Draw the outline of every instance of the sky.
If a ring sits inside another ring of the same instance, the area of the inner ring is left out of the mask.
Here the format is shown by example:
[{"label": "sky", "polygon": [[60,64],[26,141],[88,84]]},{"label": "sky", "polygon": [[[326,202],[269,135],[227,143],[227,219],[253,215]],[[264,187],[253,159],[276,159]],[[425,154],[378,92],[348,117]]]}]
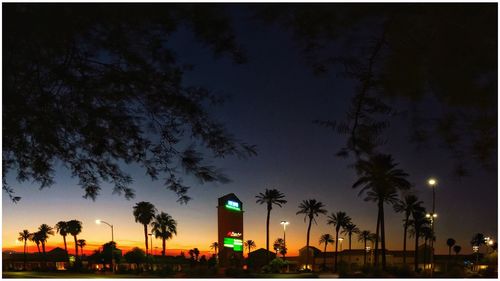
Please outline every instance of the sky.
[{"label": "sky", "polygon": [[[265,247],[266,207],[257,204],[255,196],[266,189],[276,188],[284,193],[288,202],[282,208],[274,207],[271,214],[270,235],[271,243],[284,234],[279,221],[289,220],[286,236],[290,255],[295,255],[306,243],[306,224],[303,216],[296,215],[300,201],[314,198],[323,202],[329,212],[345,211],[360,229],[375,232],[377,210],[374,203],[364,201],[351,186],[356,181],[356,175],[348,160],[335,156],[337,150],[345,144],[345,138],[312,123],[314,119],[334,120],[343,118],[356,85],[348,79],[337,75],[315,76],[305,63],[299,48],[289,33],[276,27],[263,26],[251,21],[243,11],[233,13],[237,41],[246,48],[249,60],[245,65],[236,65],[227,58],[214,58],[211,50],[202,46],[185,30],[179,31],[171,41],[180,61],[195,64],[195,68],[184,76],[186,85],[203,85],[217,94],[231,96],[226,103],[212,110],[213,116],[225,124],[228,130],[239,139],[257,146],[258,155],[246,160],[230,158],[213,160],[213,164],[221,168],[232,180],[227,184],[202,184],[187,176],[184,182],[192,184],[189,194],[193,199],[186,205],[177,204],[175,194],[162,187],[161,181],[151,181],[139,167],[132,165],[125,168],[134,178],[133,188],[137,191],[135,199],[129,201],[111,193],[113,187],[104,185],[102,193],[95,202],[82,198],[83,192],[77,185],[78,181],[62,168],[57,169],[56,183],[52,187],[41,190],[35,185],[16,183],[10,174],[10,180],[22,200],[14,205],[4,193],[2,199],[2,249],[22,250],[22,244],[16,241],[18,233],[24,229],[35,231],[42,222],[53,226],[60,220],[78,219],[83,222],[83,231],[77,238],[87,240],[86,252],[90,252],[111,239],[110,227],[95,224],[95,219],[101,219],[114,225],[114,236],[119,248],[144,247],[143,226],[133,221],[132,208],[138,201],[148,201],[178,221],[178,235],[166,242],[170,254],[196,247],[208,254],[210,244],[217,240],[217,198],[234,192],[244,204],[244,239],[254,239],[258,248]],[[439,183],[436,189],[436,211],[439,215],[435,227],[437,239],[435,245],[437,254],[447,254],[446,238],[454,238],[464,254],[471,252],[470,240],[473,234],[479,232],[496,239],[498,215],[497,172],[472,167],[469,177],[457,178],[452,172],[454,162],[447,151],[439,147],[436,142],[420,150],[408,141],[410,131],[408,120],[394,119],[388,132],[389,139],[383,151],[391,153],[402,168],[410,174],[409,179],[416,193],[430,210],[433,191],[425,184],[429,177],[436,177]],[[386,243],[389,250],[402,249],[402,214],[396,214],[386,206]],[[326,224],[326,216],[320,216],[311,231],[311,245],[323,249],[319,244],[319,237],[325,233],[335,234],[332,226]],[[56,235],[49,238],[48,247],[62,246],[62,236]],[[432,99],[427,98],[429,114],[435,114],[439,108]],[[153,240],[153,247],[161,252],[161,240]],[[353,237],[352,248],[361,248],[362,244]],[[29,250],[36,251],[36,246],[30,243]],[[68,237],[69,249],[75,248]],[[342,248],[347,248],[346,239]]]}]

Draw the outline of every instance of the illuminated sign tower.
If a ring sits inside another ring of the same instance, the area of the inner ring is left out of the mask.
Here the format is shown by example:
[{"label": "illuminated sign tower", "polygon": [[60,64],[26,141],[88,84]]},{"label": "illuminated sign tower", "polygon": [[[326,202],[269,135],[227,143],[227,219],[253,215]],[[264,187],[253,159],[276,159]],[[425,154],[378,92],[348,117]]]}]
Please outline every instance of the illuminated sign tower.
[{"label": "illuminated sign tower", "polygon": [[243,260],[243,213],[242,202],[237,198],[235,194],[231,193],[218,199],[218,234],[219,256],[219,264],[222,266],[229,266],[232,260]]}]

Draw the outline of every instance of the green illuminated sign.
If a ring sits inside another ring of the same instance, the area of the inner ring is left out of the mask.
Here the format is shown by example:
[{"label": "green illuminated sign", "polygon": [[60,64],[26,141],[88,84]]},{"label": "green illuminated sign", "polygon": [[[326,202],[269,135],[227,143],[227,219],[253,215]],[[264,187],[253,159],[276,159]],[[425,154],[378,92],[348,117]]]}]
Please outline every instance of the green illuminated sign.
[{"label": "green illuminated sign", "polygon": [[227,238],[224,238],[224,247],[233,248],[234,251],[242,251],[243,249],[243,242],[241,239],[229,238],[225,237]]},{"label": "green illuminated sign", "polygon": [[241,211],[241,209],[239,203],[234,201],[228,200],[225,206],[228,209],[234,210]]}]

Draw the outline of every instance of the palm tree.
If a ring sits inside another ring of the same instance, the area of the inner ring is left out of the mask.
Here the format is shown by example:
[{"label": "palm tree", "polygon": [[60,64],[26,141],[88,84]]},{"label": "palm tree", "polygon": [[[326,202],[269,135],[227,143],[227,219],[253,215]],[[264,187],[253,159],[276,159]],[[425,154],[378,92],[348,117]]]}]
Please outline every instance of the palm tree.
[{"label": "palm tree", "polygon": [[326,255],[327,245],[334,242],[333,236],[329,234],[323,234],[320,238],[319,243],[321,244],[319,245],[324,244],[324,252],[323,254],[324,258],[323,265],[323,269],[326,270]]},{"label": "palm tree", "polygon": [[362,230],[358,235],[358,241],[364,243],[364,263],[362,264],[366,265],[367,244],[367,241],[371,241],[372,237],[372,233],[368,230]]},{"label": "palm tree", "polygon": [[399,201],[394,205],[394,209],[396,212],[400,212],[404,213],[404,218],[403,220],[404,224],[403,247],[403,264],[406,265],[406,260],[407,238],[407,233],[411,214],[418,208],[421,208],[423,202],[418,200],[417,195],[409,194],[404,197],[404,199]]},{"label": "palm tree", "polygon": [[40,246],[41,237],[40,232],[35,232],[34,234],[33,232],[30,238],[30,241],[34,242],[36,244],[38,251],[39,255],[41,253]]},{"label": "palm tree", "polygon": [[248,254],[247,255],[252,251],[250,250],[256,248],[256,245],[254,241],[252,240],[248,240],[244,242],[244,246],[247,247],[248,251]]},{"label": "palm tree", "polygon": [[200,252],[198,248],[194,248],[193,251],[194,257],[195,255],[195,260],[198,261],[198,259]]},{"label": "palm tree", "polygon": [[378,207],[377,224],[377,239],[375,247],[375,263],[378,264],[378,237],[380,232],[382,255],[382,268],[386,268],[385,226],[384,213],[384,204],[393,204],[397,202],[396,194],[398,190],[405,190],[409,189],[411,185],[406,179],[409,175],[401,169],[396,169],[397,163],[395,163],[391,155],[378,154],[371,157],[367,160],[360,159],[356,164],[356,169],[360,178],[353,184],[353,188],[361,187],[359,196],[365,192],[367,196],[364,201],[371,201],[376,202]]},{"label": "palm tree", "polygon": [[447,245],[449,249],[449,253],[448,257],[447,268],[448,266],[448,265],[451,259],[451,252],[452,248],[456,243],[456,241],[452,238],[448,238],[446,242]]},{"label": "palm tree", "polygon": [[417,270],[418,272],[418,260],[419,262],[418,253],[419,239],[421,236],[421,230],[424,226],[425,228],[429,222],[429,221],[425,216],[426,212],[424,207],[420,206],[418,206],[413,210],[412,215],[412,220],[409,221],[409,226],[413,227],[412,228],[412,231],[415,238],[414,267],[416,272]]},{"label": "palm tree", "polygon": [[213,242],[210,246],[211,249],[214,249],[215,253],[216,257],[218,253],[218,248],[219,246],[218,242]]},{"label": "palm tree", "polygon": [[476,256],[476,264],[478,264],[479,258],[479,247],[484,244],[485,244],[485,238],[484,234],[480,233],[476,233],[472,238],[471,241],[471,245],[477,247]]},{"label": "palm tree", "polygon": [[324,209],[325,205],[321,202],[314,199],[310,199],[308,200],[304,200],[300,203],[298,212],[296,212],[296,215],[300,214],[304,214],[304,223],[306,220],[306,218],[309,218],[308,229],[307,227],[306,246],[306,269],[308,268],[309,262],[309,251],[310,231],[313,220],[316,223],[315,217],[317,217],[321,214],[325,214],[328,212]]},{"label": "palm tree", "polygon": [[337,272],[337,264],[338,266],[337,260],[338,250],[339,232],[341,228],[345,228],[351,222],[351,218],[344,212],[338,211],[340,212],[334,213],[333,213],[329,216],[328,217],[327,224],[331,224],[334,225],[336,234],[335,241],[336,241],[335,245],[334,272]]},{"label": "palm tree", "polygon": [[32,235],[28,230],[24,230],[21,232],[19,232],[18,241],[23,242],[24,242],[24,246],[23,250],[24,256],[24,263],[23,268],[25,271],[26,267],[27,259],[26,253],[27,247],[27,242],[30,238]]},{"label": "palm tree", "polygon": [[264,193],[260,193],[255,197],[257,198],[256,203],[262,204],[266,204],[267,208],[266,231],[266,243],[267,257],[269,262],[269,235],[270,215],[273,204],[281,208],[282,204],[286,204],[288,202],[282,198],[286,196],[277,189],[266,189]]},{"label": "palm tree", "polygon": [[281,248],[283,248],[284,244],[284,240],[281,238],[277,238],[273,244],[273,248],[275,251],[277,256],[278,254],[279,253]]},{"label": "palm tree", "polygon": [[83,249],[86,245],[86,240],[84,239],[81,239],[77,240],[77,245],[80,247],[82,256],[83,256],[84,252],[83,253]]},{"label": "palm tree", "polygon": [[162,256],[165,256],[166,250],[166,240],[171,239],[175,233],[177,236],[177,228],[176,230],[177,223],[169,214],[162,212],[160,214],[156,215],[152,224],[152,231],[156,238],[162,238]]},{"label": "palm tree", "polygon": [[64,250],[65,248],[67,259],[68,257],[67,244],[66,237],[68,233],[68,229],[67,222],[65,221],[59,221],[55,226],[56,231],[63,237],[64,245]]},{"label": "palm tree", "polygon": [[344,234],[348,235],[349,241],[349,250],[351,250],[351,242],[352,234],[358,234],[360,231],[358,227],[354,224],[352,223],[348,223],[343,229],[342,234]]},{"label": "palm tree", "polygon": [[456,245],[454,246],[453,247],[453,251],[454,251],[456,256],[454,257],[456,258],[460,252],[461,250],[461,246],[457,245]]},{"label": "palm tree", "polygon": [[45,256],[46,254],[45,246],[47,241],[49,237],[49,235],[54,235],[54,233],[53,228],[46,224],[41,224],[38,231],[40,236],[40,243],[41,241],[43,255]]},{"label": "palm tree", "polygon": [[78,248],[77,235],[79,235],[81,233],[82,229],[82,222],[77,220],[71,220],[67,222],[67,232],[74,237],[75,251],[75,258],[78,259]]},{"label": "palm tree", "polygon": [[[421,234],[424,239],[424,269],[426,264],[428,260],[427,258],[428,254],[431,255],[432,255],[432,249],[430,249],[430,243],[431,239],[435,238],[431,227],[429,226],[425,226],[421,228]],[[429,253],[427,251],[427,245],[429,245]]]},{"label": "palm tree", "polygon": [[138,203],[133,207],[133,214],[135,218],[135,222],[137,222],[143,224],[144,230],[145,246],[146,250],[146,254],[149,253],[148,250],[148,226],[154,218],[155,217],[156,209],[152,203],[142,201]]}]

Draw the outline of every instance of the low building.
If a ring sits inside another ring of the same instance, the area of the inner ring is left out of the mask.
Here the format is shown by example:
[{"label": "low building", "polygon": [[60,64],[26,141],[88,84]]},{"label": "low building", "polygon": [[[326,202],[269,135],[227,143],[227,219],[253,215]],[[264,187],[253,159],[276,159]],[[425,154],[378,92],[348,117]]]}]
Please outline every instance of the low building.
[{"label": "low building", "polygon": [[260,249],[250,252],[247,257],[246,262],[248,269],[255,271],[260,271],[260,270],[263,266],[268,264],[268,261],[270,261],[276,258],[276,254],[263,248],[260,248]]},{"label": "low building", "polygon": [[63,249],[58,247],[46,252],[45,256],[41,253],[26,253],[26,256],[22,253],[10,251],[3,252],[2,255],[3,266],[3,270],[15,271],[20,270],[35,270],[45,268],[55,270],[66,270],[69,266],[68,257],[67,252]]}]

